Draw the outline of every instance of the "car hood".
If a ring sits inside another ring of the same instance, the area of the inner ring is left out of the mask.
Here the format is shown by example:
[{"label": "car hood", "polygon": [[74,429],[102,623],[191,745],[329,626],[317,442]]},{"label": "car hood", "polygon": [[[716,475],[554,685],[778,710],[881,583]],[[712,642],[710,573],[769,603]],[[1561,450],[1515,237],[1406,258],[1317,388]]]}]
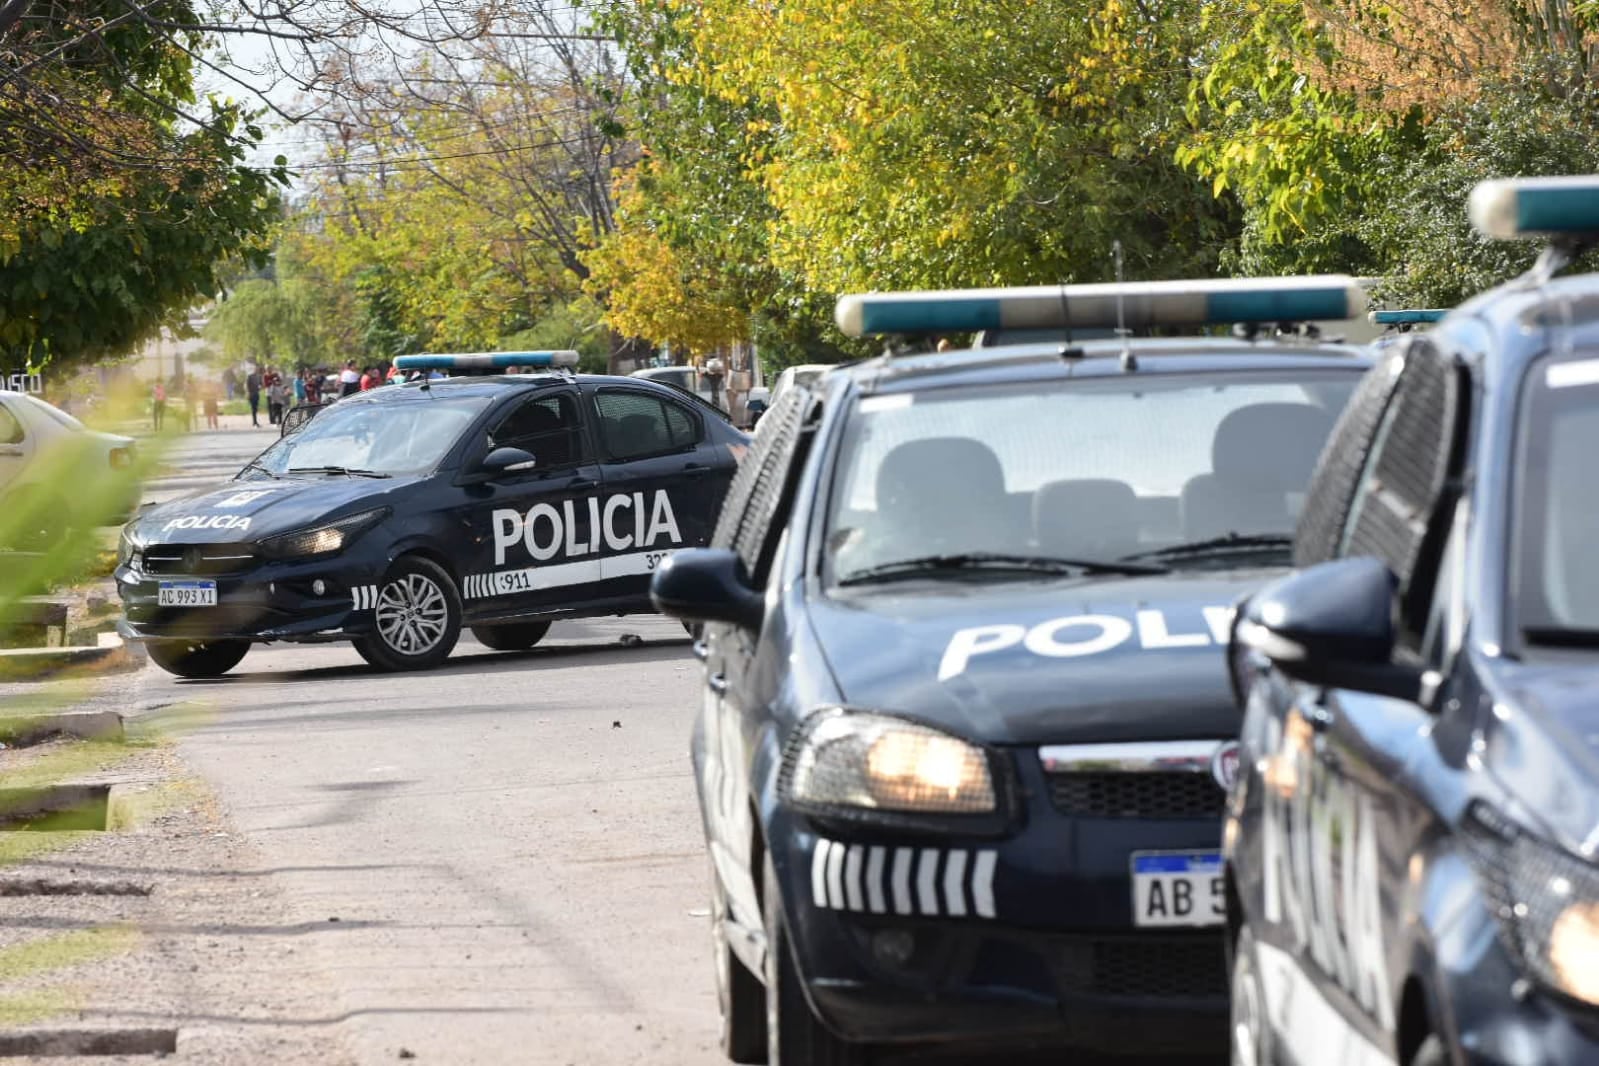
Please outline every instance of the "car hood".
[{"label": "car hood", "polygon": [[130,535],[140,543],[211,543],[249,541],[310,526],[370,507],[384,506],[395,491],[421,480],[415,476],[378,479],[338,476],[235,480],[145,509],[129,524]]},{"label": "car hood", "polygon": [[943,581],[843,590],[814,604],[809,615],[846,705],[904,714],[974,739],[994,744],[1072,743],[1233,737],[1241,723],[1225,668],[1225,648],[1233,603],[1281,571],[1254,569],[1007,583]]}]

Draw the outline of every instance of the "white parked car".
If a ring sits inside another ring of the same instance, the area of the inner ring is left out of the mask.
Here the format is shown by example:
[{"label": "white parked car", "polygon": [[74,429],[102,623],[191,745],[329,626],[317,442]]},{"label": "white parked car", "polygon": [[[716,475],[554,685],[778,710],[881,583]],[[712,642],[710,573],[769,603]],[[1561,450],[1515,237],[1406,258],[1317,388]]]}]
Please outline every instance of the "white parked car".
[{"label": "white parked car", "polygon": [[833,368],[829,364],[804,364],[785,368],[780,372],[771,388],[770,402],[774,403],[790,385],[796,384],[807,385]]},{"label": "white parked car", "polygon": [[[0,390],[0,513],[17,514],[15,508],[28,499],[27,511],[39,528],[13,531],[13,537],[23,542],[11,547],[35,546],[70,528],[86,524],[108,524],[126,519],[137,500],[138,485],[133,475],[135,444],[133,438],[91,430],[71,415],[29,394]],[[62,460],[41,462],[42,456],[61,454]]]}]

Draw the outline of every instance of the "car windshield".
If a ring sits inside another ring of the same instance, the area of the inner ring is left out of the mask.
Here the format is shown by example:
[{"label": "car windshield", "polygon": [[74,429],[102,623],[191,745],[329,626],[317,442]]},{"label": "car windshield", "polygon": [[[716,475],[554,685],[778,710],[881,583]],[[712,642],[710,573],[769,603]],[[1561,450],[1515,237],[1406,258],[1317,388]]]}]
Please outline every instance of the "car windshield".
[{"label": "car windshield", "polygon": [[492,400],[489,396],[411,399],[403,402],[362,401],[337,403],[325,409],[299,429],[268,448],[252,466],[273,475],[301,471],[342,469],[391,474],[419,473],[432,469]]},{"label": "car windshield", "polygon": [[[851,585],[877,574],[901,577],[917,574],[906,562],[924,561],[923,575],[968,578],[1041,572],[1051,563],[1110,564],[1140,560],[1167,566],[1235,565],[1245,555],[1283,561],[1313,466],[1360,373],[1354,365],[1347,371],[1315,370],[1145,374],[974,387],[969,385],[859,399],[845,431],[829,514],[826,566],[830,581]],[[1009,572],[994,556],[1012,560]],[[1128,564],[1124,572],[1149,572]]]},{"label": "car windshield", "polygon": [[1522,412],[1522,459],[1516,467],[1523,479],[1517,507],[1518,529],[1515,551],[1519,564],[1521,593],[1518,604],[1522,631],[1534,643],[1599,645],[1599,558],[1593,551],[1599,540],[1599,510],[1592,505],[1592,459],[1599,451],[1599,358],[1590,357],[1544,362],[1533,370]]}]

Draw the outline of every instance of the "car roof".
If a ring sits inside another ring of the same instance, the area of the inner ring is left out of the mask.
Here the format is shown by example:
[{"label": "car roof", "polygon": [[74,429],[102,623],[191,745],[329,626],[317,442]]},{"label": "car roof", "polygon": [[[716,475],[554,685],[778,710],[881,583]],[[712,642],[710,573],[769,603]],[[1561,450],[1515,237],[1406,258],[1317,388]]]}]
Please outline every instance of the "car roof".
[{"label": "car roof", "polygon": [[[1087,341],[1070,345],[1083,354],[1066,358],[1061,355],[1061,342],[953,351],[875,359],[841,368],[867,393],[909,391],[970,382],[974,375],[993,383],[1171,373],[1194,373],[1297,369],[1365,370],[1373,363],[1369,350],[1357,345],[1289,339],[1250,341],[1233,338],[1186,338],[1136,339],[1127,347],[1119,340]],[[1131,350],[1135,363],[1132,369],[1124,367],[1124,350]]]},{"label": "car roof", "polygon": [[1557,334],[1562,348],[1599,350],[1599,274],[1578,274],[1533,284],[1522,278],[1479,295],[1445,318],[1443,325],[1463,317],[1475,318],[1495,336],[1499,343],[1491,347],[1503,373],[1518,374],[1525,363],[1549,350]]}]

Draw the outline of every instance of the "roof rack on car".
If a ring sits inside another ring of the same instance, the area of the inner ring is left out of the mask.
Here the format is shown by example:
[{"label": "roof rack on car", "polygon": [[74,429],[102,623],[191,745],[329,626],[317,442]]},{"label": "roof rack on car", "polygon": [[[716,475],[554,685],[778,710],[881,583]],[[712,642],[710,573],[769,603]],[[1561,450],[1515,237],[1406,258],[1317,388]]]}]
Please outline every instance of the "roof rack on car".
[{"label": "roof rack on car", "polygon": [[1366,294],[1356,279],[1343,274],[1284,278],[1172,281],[854,294],[839,298],[835,315],[839,328],[849,336],[960,333],[999,329],[1135,329],[1156,326],[1195,326],[1347,319],[1358,317],[1366,311]]},{"label": "roof rack on car", "polygon": [[1549,242],[1533,268],[1522,279],[1529,284],[1538,284],[1550,278],[1599,241],[1599,175],[1494,179],[1477,184],[1468,200],[1468,214],[1474,226],[1485,236],[1498,239],[1543,238]]},{"label": "roof rack on car", "polygon": [[396,357],[393,362],[396,369],[403,371],[439,370],[455,374],[494,374],[515,368],[570,369],[578,364],[579,354],[572,350],[547,350],[541,351],[417,354]]}]

